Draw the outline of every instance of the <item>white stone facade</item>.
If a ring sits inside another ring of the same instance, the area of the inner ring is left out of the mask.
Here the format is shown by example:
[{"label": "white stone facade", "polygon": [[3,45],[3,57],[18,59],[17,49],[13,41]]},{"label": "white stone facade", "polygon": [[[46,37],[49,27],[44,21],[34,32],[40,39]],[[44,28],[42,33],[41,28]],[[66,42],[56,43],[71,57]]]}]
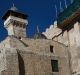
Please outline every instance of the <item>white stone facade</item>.
[{"label": "white stone facade", "polygon": [[[47,38],[49,39],[52,39],[53,38],[53,40],[55,40],[66,45],[66,46],[68,46],[68,49],[69,49],[69,57],[70,57],[70,62],[72,67],[72,70],[71,70],[73,75],[77,75],[77,74],[80,74],[80,65],[79,64],[80,64],[79,60],[80,61],[80,56],[79,56],[80,50],[79,49],[80,49],[80,23],[78,21],[76,23],[74,23],[74,25],[73,24],[71,29],[69,28],[69,30],[65,30],[63,33],[62,31],[58,31],[58,30],[61,30],[59,28],[57,28],[57,25],[56,28],[51,25],[49,29],[46,30],[46,32],[43,33],[44,35],[46,35]],[[56,35],[60,34],[59,36],[57,36],[57,37],[53,38]],[[57,33],[55,35],[54,32],[56,32],[57,31]],[[55,25],[54,25],[55,26]],[[57,34],[58,33],[58,34]],[[60,33],[61,33],[61,34]]]},{"label": "white stone facade", "polygon": [[56,20],[52,26],[51,24],[50,28],[47,28],[45,32],[42,33],[48,38],[46,39],[53,39],[54,37],[59,35],[62,31],[61,29],[57,28],[57,21]]},{"label": "white stone facade", "polygon": [[[4,26],[8,31],[8,35],[14,35],[18,37],[26,37],[26,27],[28,23],[28,21],[24,19],[18,18],[13,16],[9,16],[5,22],[4,21]],[[13,23],[16,22],[16,24]],[[25,26],[25,27],[22,26],[26,25]]]}]

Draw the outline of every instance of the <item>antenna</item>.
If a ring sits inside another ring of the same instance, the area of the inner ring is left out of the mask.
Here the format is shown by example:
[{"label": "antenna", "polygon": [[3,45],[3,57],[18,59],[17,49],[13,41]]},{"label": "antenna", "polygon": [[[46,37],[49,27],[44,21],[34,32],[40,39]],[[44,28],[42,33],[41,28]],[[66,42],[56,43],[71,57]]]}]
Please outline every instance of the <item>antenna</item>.
[{"label": "antenna", "polygon": [[57,19],[58,15],[57,6],[55,4],[56,16]]},{"label": "antenna", "polygon": [[62,2],[60,0],[60,12],[64,11],[63,10],[62,6]]},{"label": "antenna", "polygon": [[13,2],[13,5],[10,10],[17,11],[18,10],[15,6]]},{"label": "antenna", "polygon": [[37,26],[37,33],[41,32],[39,30],[38,24]]},{"label": "antenna", "polygon": [[14,3],[13,2],[13,7],[15,7]]},{"label": "antenna", "polygon": [[14,8],[15,7],[14,2],[14,0],[12,0],[12,4]]},{"label": "antenna", "polygon": [[65,4],[66,9],[67,8],[67,4],[66,0],[64,0]]}]

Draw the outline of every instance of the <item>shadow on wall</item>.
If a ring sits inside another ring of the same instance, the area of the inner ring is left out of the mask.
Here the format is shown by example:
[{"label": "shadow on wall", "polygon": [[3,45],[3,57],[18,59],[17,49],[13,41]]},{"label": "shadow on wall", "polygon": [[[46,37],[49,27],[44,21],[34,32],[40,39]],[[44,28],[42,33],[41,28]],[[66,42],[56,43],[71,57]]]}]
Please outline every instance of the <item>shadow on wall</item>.
[{"label": "shadow on wall", "polygon": [[25,75],[25,70],[24,61],[22,57],[18,51],[18,56],[19,68],[19,75]]}]

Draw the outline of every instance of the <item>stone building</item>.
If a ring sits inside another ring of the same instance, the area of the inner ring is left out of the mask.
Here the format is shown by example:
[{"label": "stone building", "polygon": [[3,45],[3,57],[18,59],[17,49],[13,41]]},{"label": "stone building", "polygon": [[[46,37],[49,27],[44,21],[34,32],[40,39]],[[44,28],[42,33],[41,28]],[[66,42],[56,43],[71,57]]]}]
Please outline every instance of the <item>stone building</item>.
[{"label": "stone building", "polygon": [[0,44],[0,75],[80,75],[80,39],[80,16],[80,0],[75,0],[72,4],[61,13],[60,14],[57,21],[54,22],[54,27],[52,24],[48,30],[47,28],[45,33],[44,31],[43,34],[39,33],[39,32],[32,38],[27,38],[26,33],[26,28],[28,24],[28,15],[26,15],[23,13],[19,12],[15,6],[14,6],[9,10],[6,12],[2,18],[4,21],[4,26],[7,30],[8,31],[8,35],[5,40],[1,41]]},{"label": "stone building", "polygon": [[49,39],[52,39],[63,44],[67,46],[69,50],[68,49],[69,55],[70,58],[69,58],[71,66],[71,75],[80,75],[80,0],[74,0],[74,2],[69,6],[64,11],[60,13],[56,22],[56,25],[54,22],[54,27],[52,24],[51,27],[46,30],[47,31],[42,33]]},{"label": "stone building", "polygon": [[38,32],[34,37],[35,38],[27,38],[26,35],[26,27],[28,24],[28,16],[22,13],[17,11],[17,8],[13,6],[10,10],[8,10],[2,18],[4,21],[4,26],[7,30],[8,31],[8,35],[5,40],[4,40],[0,42],[0,75],[70,75],[71,71],[70,73],[70,66],[69,55],[67,46],[66,46],[63,44],[56,41],[47,39],[46,36]]}]

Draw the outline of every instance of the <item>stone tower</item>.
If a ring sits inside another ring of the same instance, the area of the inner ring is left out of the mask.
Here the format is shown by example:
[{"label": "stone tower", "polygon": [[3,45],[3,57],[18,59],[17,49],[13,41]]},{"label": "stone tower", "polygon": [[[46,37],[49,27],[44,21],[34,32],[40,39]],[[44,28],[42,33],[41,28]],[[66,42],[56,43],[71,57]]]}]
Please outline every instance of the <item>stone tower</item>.
[{"label": "stone tower", "polygon": [[18,12],[16,7],[13,5],[13,7],[9,10],[7,11],[5,15],[4,15],[2,19],[4,20],[4,25],[8,32],[8,35],[12,35],[18,38],[25,37],[26,37],[26,26],[28,23],[28,21],[26,20],[28,16],[22,13]]}]

